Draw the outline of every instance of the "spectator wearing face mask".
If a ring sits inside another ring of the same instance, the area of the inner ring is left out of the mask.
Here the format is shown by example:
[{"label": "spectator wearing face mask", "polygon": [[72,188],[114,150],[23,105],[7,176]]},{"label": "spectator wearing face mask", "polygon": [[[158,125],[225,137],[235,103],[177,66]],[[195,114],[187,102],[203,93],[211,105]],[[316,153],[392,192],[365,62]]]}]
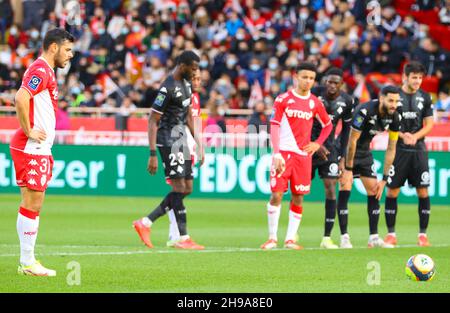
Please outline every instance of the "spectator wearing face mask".
[{"label": "spectator wearing face mask", "polygon": [[225,68],[223,71],[223,73],[230,77],[231,81],[234,82],[238,76],[240,67],[238,65],[238,59],[236,55],[232,54],[228,54],[227,58],[226,56],[226,61]]},{"label": "spectator wearing face mask", "polygon": [[250,61],[249,67],[245,71],[245,75],[247,79],[249,85],[251,86],[257,81],[259,82],[260,86],[264,86],[264,71],[258,58],[252,58]]},{"label": "spectator wearing face mask", "polygon": [[228,18],[225,25],[226,25],[226,29],[228,33],[229,36],[235,36],[236,33],[238,29],[244,26],[244,24],[243,22],[239,17],[236,11],[230,11],[228,14]]}]

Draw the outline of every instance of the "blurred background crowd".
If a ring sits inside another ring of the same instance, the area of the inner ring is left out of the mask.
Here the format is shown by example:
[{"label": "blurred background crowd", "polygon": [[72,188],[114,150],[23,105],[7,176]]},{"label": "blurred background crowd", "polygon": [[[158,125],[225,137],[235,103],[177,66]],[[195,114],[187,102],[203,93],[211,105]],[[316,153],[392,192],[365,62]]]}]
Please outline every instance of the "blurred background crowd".
[{"label": "blurred background crowd", "polygon": [[[418,60],[426,66],[427,76],[434,78],[433,91],[437,110],[450,111],[449,84],[450,66],[447,34],[450,34],[450,0],[438,1],[291,0],[172,0],[127,0],[68,1],[58,0],[0,0],[0,106],[11,106],[25,68],[39,55],[43,35],[52,27],[64,27],[76,37],[75,56],[70,65],[58,73],[61,108],[74,107],[87,107],[122,108],[128,112],[136,108],[147,108],[151,106],[159,85],[174,65],[174,59],[183,49],[194,50],[201,58],[200,65],[203,84],[200,94],[201,106],[209,109],[210,116],[225,116],[230,109],[252,109],[254,113],[251,119],[264,124],[266,116],[262,113],[271,107],[275,96],[293,86],[292,71],[303,59],[318,64],[318,82],[329,68],[337,66],[345,70],[345,90],[351,93],[372,73],[386,77],[400,73],[402,65],[409,60]],[[377,91],[376,83],[362,85],[373,97]],[[417,12],[435,17],[418,22]],[[444,38],[432,34],[443,34]]]}]

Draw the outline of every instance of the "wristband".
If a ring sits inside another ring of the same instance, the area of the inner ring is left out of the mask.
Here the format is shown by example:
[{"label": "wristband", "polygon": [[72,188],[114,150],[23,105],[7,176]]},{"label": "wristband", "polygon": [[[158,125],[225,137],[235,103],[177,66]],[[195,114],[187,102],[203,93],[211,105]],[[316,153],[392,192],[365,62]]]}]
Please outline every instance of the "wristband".
[{"label": "wristband", "polygon": [[345,170],[349,171],[353,171],[353,167],[348,167],[350,166],[345,165]]},{"label": "wristband", "polygon": [[382,180],[386,182],[387,182],[387,180],[389,176],[387,175],[383,175],[383,176]]},{"label": "wristband", "polygon": [[157,156],[156,150],[150,150],[150,156]]}]

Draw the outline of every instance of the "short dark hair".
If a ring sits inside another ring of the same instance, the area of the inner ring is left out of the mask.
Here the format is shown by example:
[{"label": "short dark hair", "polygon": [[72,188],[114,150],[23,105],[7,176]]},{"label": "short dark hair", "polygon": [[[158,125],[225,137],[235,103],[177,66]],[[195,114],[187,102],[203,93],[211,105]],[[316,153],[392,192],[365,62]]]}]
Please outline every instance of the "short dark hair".
[{"label": "short dark hair", "polygon": [[177,58],[176,63],[177,65],[182,64],[188,65],[188,66],[192,65],[193,62],[200,62],[200,57],[194,52],[190,50],[186,50],[188,51],[183,51]]},{"label": "short dark hair", "polygon": [[420,73],[425,74],[426,71],[424,65],[416,61],[412,61],[404,66],[404,71],[403,69],[404,74],[408,76],[412,73]]},{"label": "short dark hair", "polygon": [[45,51],[48,50],[49,46],[54,43],[58,44],[56,45],[60,45],[65,41],[74,42],[75,40],[74,36],[65,30],[60,28],[56,28],[47,32],[43,40],[43,48]]},{"label": "short dark hair", "polygon": [[333,75],[334,75],[338,76],[342,78],[343,77],[343,73],[342,69],[340,69],[336,67],[334,67],[330,68],[326,73],[326,76]]},{"label": "short dark hair", "polygon": [[400,92],[399,88],[395,86],[391,85],[387,85],[381,89],[381,95],[386,96],[390,93],[391,94],[399,94]]},{"label": "short dark hair", "polygon": [[312,71],[316,73],[317,73],[317,71],[316,67],[313,63],[309,62],[302,62],[301,64],[297,66],[296,71],[297,72],[301,71],[302,70]]}]

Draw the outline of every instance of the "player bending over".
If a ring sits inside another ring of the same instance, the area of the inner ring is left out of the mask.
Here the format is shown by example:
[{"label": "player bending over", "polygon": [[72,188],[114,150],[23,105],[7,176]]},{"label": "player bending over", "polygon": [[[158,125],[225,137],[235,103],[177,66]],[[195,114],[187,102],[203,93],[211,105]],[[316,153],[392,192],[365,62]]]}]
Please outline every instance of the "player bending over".
[{"label": "player bending over", "polygon": [[[400,97],[398,88],[393,86],[386,86],[381,91],[378,99],[367,102],[356,107],[352,121],[350,134],[345,161],[345,168],[342,179],[345,186],[351,186],[353,177],[359,177],[363,184],[367,193],[367,207],[369,218],[369,226],[370,234],[368,244],[369,248],[377,247],[388,248],[392,248],[392,245],[384,242],[378,235],[378,224],[380,211],[379,202],[383,192],[388,176],[389,169],[395,157],[396,146],[401,118],[396,110],[398,102]],[[375,135],[389,129],[389,139],[384,161],[383,178],[381,181],[377,181],[377,174],[373,158],[370,147],[370,143]],[[347,209],[347,203],[345,203],[345,209]]]}]

